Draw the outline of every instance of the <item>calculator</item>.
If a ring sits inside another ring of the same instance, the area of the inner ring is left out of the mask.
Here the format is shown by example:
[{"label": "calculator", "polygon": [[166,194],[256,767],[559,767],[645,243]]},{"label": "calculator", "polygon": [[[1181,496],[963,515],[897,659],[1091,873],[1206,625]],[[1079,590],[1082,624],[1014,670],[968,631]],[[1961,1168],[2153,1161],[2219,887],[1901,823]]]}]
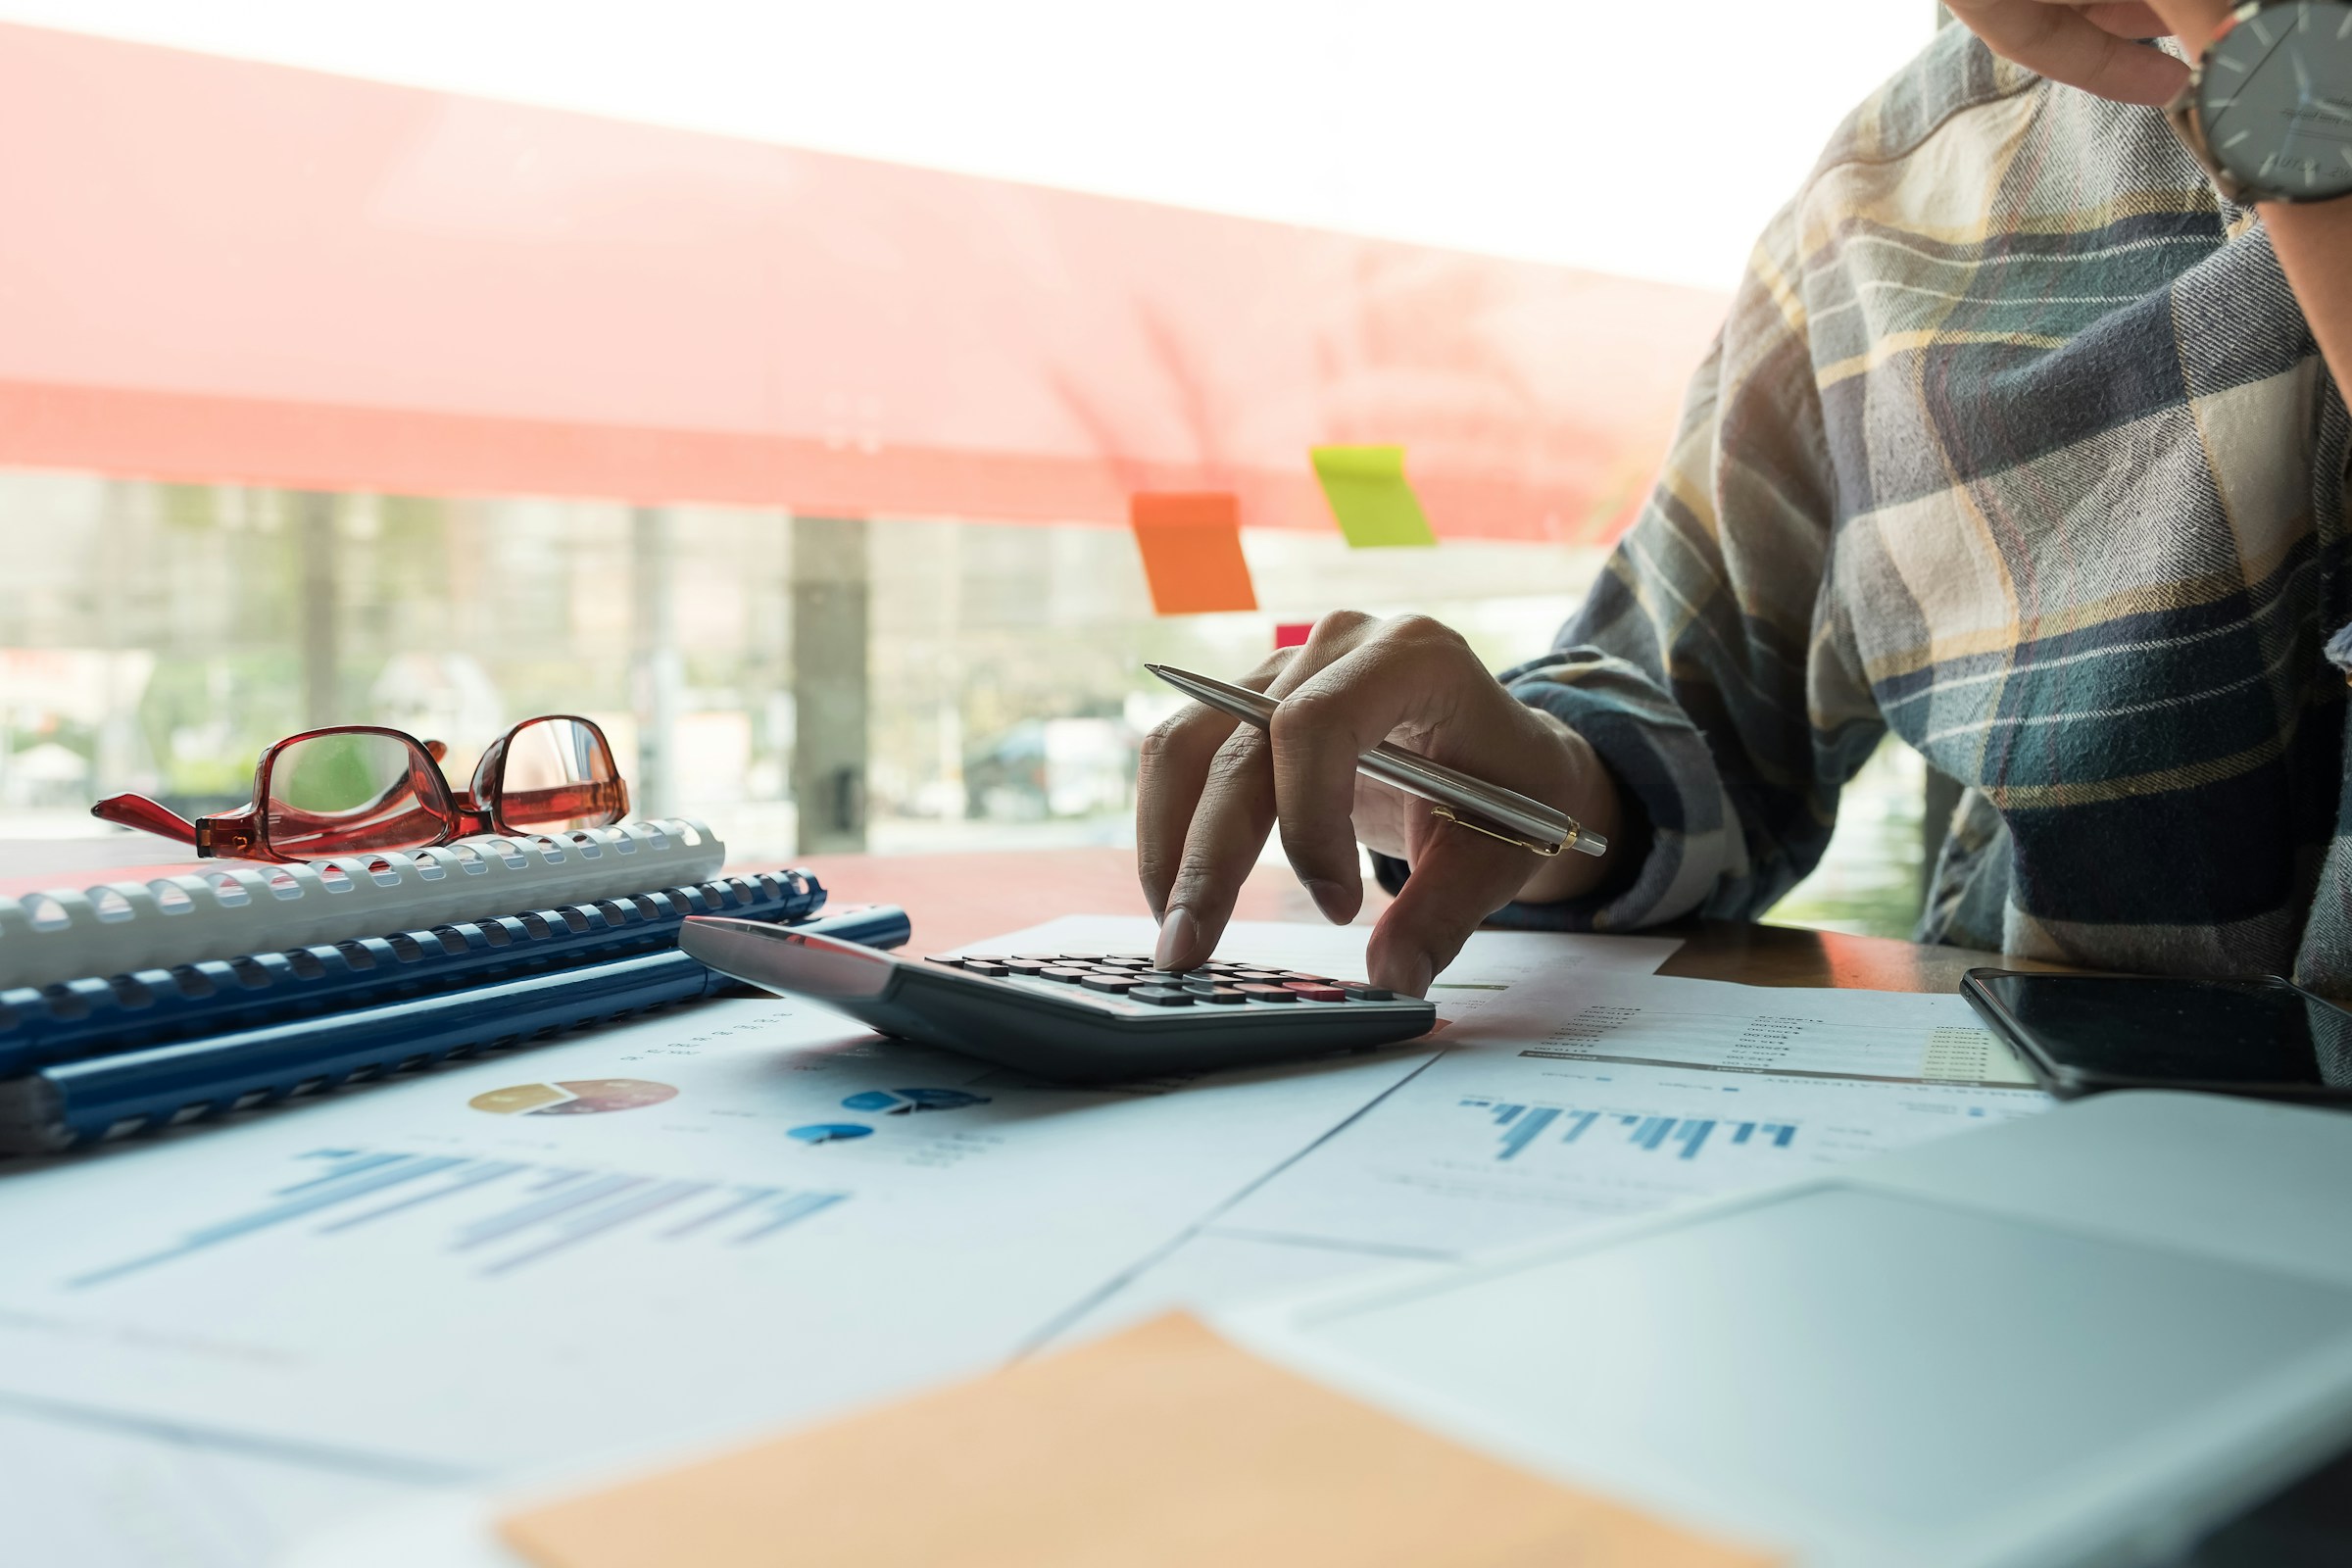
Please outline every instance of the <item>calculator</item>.
[{"label": "calculator", "polygon": [[1232,960],[1215,960],[1187,972],[1158,971],[1148,956],[1116,954],[1029,953],[941,955],[913,961],[861,946],[764,922],[723,917],[692,917],[681,927],[680,949],[716,971],[768,990],[824,1004],[885,1033],[1063,1082],[1098,1083],[1374,1048],[1426,1035],[1436,1024],[1435,1008],[1426,1001],[1351,981]]}]

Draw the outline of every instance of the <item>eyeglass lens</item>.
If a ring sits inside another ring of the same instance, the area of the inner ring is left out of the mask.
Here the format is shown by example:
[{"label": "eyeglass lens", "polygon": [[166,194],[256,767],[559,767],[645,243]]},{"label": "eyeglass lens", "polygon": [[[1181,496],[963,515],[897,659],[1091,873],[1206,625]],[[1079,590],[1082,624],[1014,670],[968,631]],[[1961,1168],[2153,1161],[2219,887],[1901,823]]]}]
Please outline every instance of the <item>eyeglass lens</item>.
[{"label": "eyeglass lens", "polygon": [[566,716],[537,719],[516,731],[506,749],[497,794],[500,818],[516,831],[552,831],[599,826],[618,820],[626,804],[615,765],[601,733],[592,726]]},{"label": "eyeglass lens", "polygon": [[332,732],[297,740],[278,751],[270,767],[267,808],[270,847],[280,854],[294,857],[419,848],[443,841],[454,814],[430,764],[420,750],[399,739],[380,734]]}]

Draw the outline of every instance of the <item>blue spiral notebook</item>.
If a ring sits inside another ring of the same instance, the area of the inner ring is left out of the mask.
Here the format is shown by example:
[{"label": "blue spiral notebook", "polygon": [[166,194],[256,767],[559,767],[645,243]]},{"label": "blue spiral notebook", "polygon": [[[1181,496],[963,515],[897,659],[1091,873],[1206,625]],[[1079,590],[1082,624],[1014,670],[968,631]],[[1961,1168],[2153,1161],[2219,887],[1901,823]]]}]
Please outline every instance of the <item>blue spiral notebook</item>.
[{"label": "blue spiral notebook", "polygon": [[217,1036],[222,1033],[672,948],[684,918],[698,913],[791,922],[822,908],[826,890],[806,871],[784,869],[405,932],[0,992],[0,1079],[97,1053]]},{"label": "blue spiral notebook", "polygon": [[817,914],[825,890],[804,871],[740,877],[391,936],[0,993],[0,1154],[54,1152],[414,1069],[738,988],[675,947],[681,921],[702,912],[778,921],[866,946],[900,947],[909,936],[906,911],[892,906],[857,906]]}]

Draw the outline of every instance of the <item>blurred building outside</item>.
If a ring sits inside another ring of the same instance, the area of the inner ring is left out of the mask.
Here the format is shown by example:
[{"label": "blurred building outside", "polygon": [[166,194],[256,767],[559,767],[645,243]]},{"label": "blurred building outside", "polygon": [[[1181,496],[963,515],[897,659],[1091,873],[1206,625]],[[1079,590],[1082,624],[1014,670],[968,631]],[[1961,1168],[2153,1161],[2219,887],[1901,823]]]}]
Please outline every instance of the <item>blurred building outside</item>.
[{"label": "blurred building outside", "polygon": [[[119,835],[86,813],[98,795],[137,790],[191,815],[246,800],[254,756],[271,740],[320,722],[382,722],[449,743],[453,782],[509,723],[542,711],[581,711],[604,725],[643,808],[707,817],[740,859],[784,861],[804,850],[791,774],[796,742],[794,518],[730,508],[661,509],[661,597],[644,593],[645,510],[614,504],[341,496],[0,473],[0,529],[12,542],[12,568],[0,582],[0,838]],[[1249,529],[1244,541],[1263,602],[1259,613],[1154,618],[1131,537],[1120,529],[877,518],[866,524],[869,608],[865,842],[877,853],[1130,844],[1136,745],[1179,701],[1141,667],[1148,661],[1235,673],[1265,656],[1277,624],[1342,607],[1434,614],[1460,628],[1496,669],[1540,652],[1600,567],[1601,550],[1455,540],[1436,551],[1348,551],[1339,537]],[[1831,857],[1780,909],[1781,918],[1897,935],[1917,912],[1922,764],[1890,745],[1847,792]]]}]

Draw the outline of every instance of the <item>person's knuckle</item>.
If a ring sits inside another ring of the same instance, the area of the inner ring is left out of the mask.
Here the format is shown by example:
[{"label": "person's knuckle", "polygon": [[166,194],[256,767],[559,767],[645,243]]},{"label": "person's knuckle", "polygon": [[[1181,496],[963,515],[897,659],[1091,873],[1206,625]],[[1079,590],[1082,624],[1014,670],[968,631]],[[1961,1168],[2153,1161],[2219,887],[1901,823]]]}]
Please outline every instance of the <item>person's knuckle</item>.
[{"label": "person's knuckle", "polygon": [[1138,748],[1138,768],[1147,768],[1154,764],[1173,764],[1199,754],[1214,735],[1219,719],[1204,710],[1181,711],[1164,720],[1146,733]]},{"label": "person's knuckle", "polygon": [[1312,747],[1331,731],[1338,717],[1333,693],[1324,689],[1310,687],[1286,696],[1276,708],[1271,719],[1269,733],[1272,745],[1279,752],[1288,755],[1302,747]]},{"label": "person's knuckle", "polygon": [[1373,624],[1377,618],[1364,612],[1345,609],[1328,612],[1318,617],[1311,628],[1310,637],[1316,640],[1328,640],[1351,635]]},{"label": "person's knuckle", "polygon": [[1391,618],[1382,628],[1383,639],[1413,649],[1448,653],[1467,649],[1467,642],[1455,628],[1433,616],[1419,612],[1406,612]]},{"label": "person's knuckle", "polygon": [[1264,745],[1260,732],[1250,728],[1238,731],[1219,748],[1209,760],[1208,776],[1212,787],[1228,787],[1250,781],[1261,766]]},{"label": "person's knuckle", "polygon": [[1177,720],[1169,719],[1152,728],[1144,735],[1139,745],[1137,758],[1139,772],[1149,772],[1169,760],[1177,744],[1173,731]]}]

